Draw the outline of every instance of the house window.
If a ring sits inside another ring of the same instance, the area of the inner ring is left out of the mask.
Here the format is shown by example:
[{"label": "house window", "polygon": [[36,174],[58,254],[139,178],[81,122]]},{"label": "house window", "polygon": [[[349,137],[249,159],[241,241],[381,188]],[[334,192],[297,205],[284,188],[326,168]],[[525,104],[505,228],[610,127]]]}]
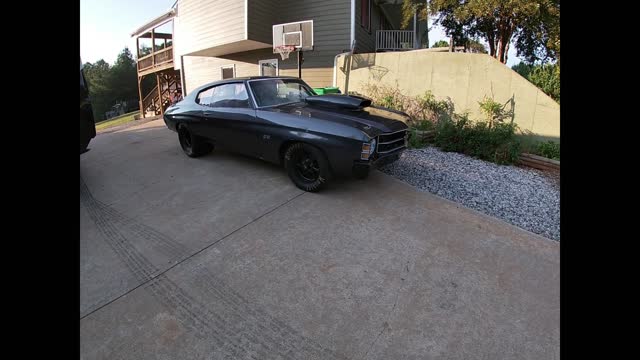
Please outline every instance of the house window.
[{"label": "house window", "polygon": [[222,79],[226,79],[235,78],[236,74],[235,73],[235,63],[234,65],[230,65],[224,66],[221,67],[221,71]]},{"label": "house window", "polygon": [[367,31],[370,32],[371,28],[371,24],[370,20],[371,16],[371,0],[361,0],[360,17],[361,26]]},{"label": "house window", "polygon": [[259,63],[260,72],[259,75],[262,76],[278,76],[278,59],[271,59],[267,60],[260,60]]}]

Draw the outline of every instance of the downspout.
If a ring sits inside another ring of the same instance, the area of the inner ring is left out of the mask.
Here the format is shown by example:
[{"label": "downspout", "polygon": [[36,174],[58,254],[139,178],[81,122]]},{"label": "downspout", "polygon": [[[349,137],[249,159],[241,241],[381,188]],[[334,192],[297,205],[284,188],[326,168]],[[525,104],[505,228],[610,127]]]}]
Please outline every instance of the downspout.
[{"label": "downspout", "polygon": [[350,26],[351,24],[350,33],[350,46],[353,46],[355,39],[355,32],[356,26],[355,28],[356,4],[356,0],[351,0],[351,12],[350,10],[351,16],[351,21]]},{"label": "downspout", "polygon": [[350,27],[350,51],[337,54],[334,58],[333,84],[333,88],[337,86],[337,64],[338,58],[344,55],[352,55],[355,47],[355,13],[356,5],[355,0],[351,0],[351,7],[350,12],[351,16]]},{"label": "downspout", "polygon": [[351,55],[352,53],[352,51],[348,51],[350,52],[345,52],[338,54],[334,57],[334,61],[333,78],[333,85],[331,86],[336,87],[337,85],[337,64],[338,58],[344,55]]},{"label": "downspout", "polygon": [[181,71],[181,93],[183,98],[187,96],[186,81],[185,77],[183,56],[181,54],[180,58],[181,66],[180,73]]}]

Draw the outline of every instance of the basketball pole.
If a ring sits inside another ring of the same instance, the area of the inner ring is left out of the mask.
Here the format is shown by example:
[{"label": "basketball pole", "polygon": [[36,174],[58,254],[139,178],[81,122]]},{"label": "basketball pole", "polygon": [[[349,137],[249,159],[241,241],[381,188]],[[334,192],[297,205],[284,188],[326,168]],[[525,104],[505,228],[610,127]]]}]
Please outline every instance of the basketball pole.
[{"label": "basketball pole", "polygon": [[297,53],[298,63],[298,75],[299,79],[301,79],[302,67],[303,58],[302,51],[298,51]]}]

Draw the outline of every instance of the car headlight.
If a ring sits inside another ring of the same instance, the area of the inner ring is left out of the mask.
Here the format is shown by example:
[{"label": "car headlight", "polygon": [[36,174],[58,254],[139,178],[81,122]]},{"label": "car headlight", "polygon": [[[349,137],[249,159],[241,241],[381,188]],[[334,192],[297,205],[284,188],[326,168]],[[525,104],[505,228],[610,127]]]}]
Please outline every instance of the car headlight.
[{"label": "car headlight", "polygon": [[368,160],[373,153],[374,153],[376,145],[376,140],[374,139],[370,141],[372,142],[362,144],[361,156],[361,160]]}]

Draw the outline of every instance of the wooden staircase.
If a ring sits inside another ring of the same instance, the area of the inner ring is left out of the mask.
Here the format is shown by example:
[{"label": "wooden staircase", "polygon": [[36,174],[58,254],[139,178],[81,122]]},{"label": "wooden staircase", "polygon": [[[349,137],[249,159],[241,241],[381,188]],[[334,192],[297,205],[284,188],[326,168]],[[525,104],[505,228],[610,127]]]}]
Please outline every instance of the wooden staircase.
[{"label": "wooden staircase", "polygon": [[162,115],[164,112],[171,104],[172,95],[175,90],[180,90],[181,86],[179,72],[175,71],[168,71],[168,72],[157,73],[157,85],[146,95],[144,97],[142,101],[142,106],[144,117]]}]

